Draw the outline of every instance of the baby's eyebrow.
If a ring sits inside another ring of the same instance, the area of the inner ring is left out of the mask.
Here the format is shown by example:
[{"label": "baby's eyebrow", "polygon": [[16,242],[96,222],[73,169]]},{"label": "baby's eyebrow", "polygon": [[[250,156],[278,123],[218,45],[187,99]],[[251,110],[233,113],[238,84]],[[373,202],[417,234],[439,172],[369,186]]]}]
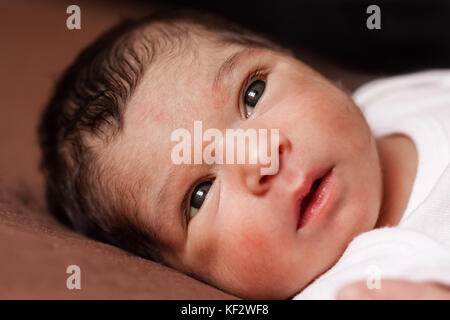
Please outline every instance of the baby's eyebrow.
[{"label": "baby's eyebrow", "polygon": [[168,193],[167,191],[170,190],[169,186],[170,186],[177,174],[176,166],[171,166],[168,171],[168,173],[164,179],[164,181],[162,184],[162,186],[157,193],[156,200],[156,207],[160,207],[164,202],[167,199]]},{"label": "baby's eyebrow", "polygon": [[[177,176],[179,176],[179,170],[177,170],[178,165],[172,165],[168,170],[167,175],[163,178],[163,182],[161,183],[161,187],[156,193],[154,205],[154,208],[156,208],[156,213],[153,220],[157,227],[157,229],[161,229],[161,225],[163,224],[163,221],[171,221],[172,226],[177,226],[182,228],[183,221],[181,218],[180,211],[182,208],[178,206],[176,202],[178,197],[176,192],[169,192],[175,190],[174,185],[174,181]],[[169,234],[160,235],[161,240],[170,238]]]},{"label": "baby's eyebrow", "polygon": [[225,77],[229,77],[232,72],[236,67],[243,59],[243,58],[248,56],[252,54],[256,50],[255,48],[247,47],[229,56],[221,65],[218,69],[214,78],[213,89],[216,90],[223,85],[223,81]]}]

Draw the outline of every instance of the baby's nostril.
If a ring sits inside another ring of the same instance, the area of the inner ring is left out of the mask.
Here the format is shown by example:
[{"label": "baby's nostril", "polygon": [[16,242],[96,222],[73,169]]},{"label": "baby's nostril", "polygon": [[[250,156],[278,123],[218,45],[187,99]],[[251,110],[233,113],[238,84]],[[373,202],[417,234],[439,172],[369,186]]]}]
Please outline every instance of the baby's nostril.
[{"label": "baby's nostril", "polygon": [[260,184],[264,184],[267,180],[268,176],[267,175],[263,175],[260,179]]},{"label": "baby's nostril", "polygon": [[284,149],[282,145],[280,145],[279,148],[279,155],[281,155],[282,154]]}]

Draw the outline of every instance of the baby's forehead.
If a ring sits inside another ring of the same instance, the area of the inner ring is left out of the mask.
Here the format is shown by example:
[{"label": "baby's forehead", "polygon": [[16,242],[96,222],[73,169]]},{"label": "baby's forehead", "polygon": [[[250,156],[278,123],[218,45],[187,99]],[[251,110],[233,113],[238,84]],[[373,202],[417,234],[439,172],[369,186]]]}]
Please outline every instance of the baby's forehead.
[{"label": "baby's forehead", "polygon": [[157,145],[164,146],[166,141],[170,143],[170,133],[174,130],[181,127],[191,131],[194,120],[201,120],[210,123],[210,127],[219,127],[218,120],[223,119],[229,114],[223,106],[229,102],[231,96],[230,91],[235,89],[242,84],[244,75],[248,74],[250,64],[255,65],[261,56],[276,53],[261,45],[246,45],[238,43],[224,41],[210,32],[204,32],[183,37],[177,44],[157,45],[157,54],[148,63],[138,85],[127,103],[124,115],[125,137],[129,137],[132,142],[135,137],[142,137],[148,135],[147,128],[152,128],[153,135],[145,140],[152,141],[155,137],[161,141],[155,140],[150,147]]},{"label": "baby's forehead", "polygon": [[[173,31],[169,32],[165,35],[159,35],[161,29],[168,28],[167,24],[148,26],[141,35],[142,47],[152,51],[151,56],[142,66],[145,71],[139,80],[138,84],[127,103],[124,114],[127,127],[138,127],[138,123],[145,119],[149,120],[153,118],[157,124],[172,117],[172,124],[174,119],[182,120],[184,115],[194,112],[201,111],[205,104],[213,108],[224,103],[230,86],[218,86],[222,84],[229,84],[237,79],[232,77],[224,78],[224,74],[232,74],[239,62],[250,57],[254,58],[264,52],[277,52],[264,39],[245,34],[239,35],[232,33],[211,31],[195,25],[183,24],[185,32]],[[169,30],[177,28],[170,26]],[[176,112],[176,117],[171,116]]]},{"label": "baby's forehead", "polygon": [[181,126],[186,127],[189,121],[197,119],[207,121],[210,116],[220,118],[220,107],[226,103],[230,88],[233,84],[233,77],[226,79],[222,79],[227,85],[221,87],[217,86],[217,77],[232,72],[231,68],[236,67],[236,61],[229,61],[237,54],[247,51],[245,47],[230,46],[220,49],[205,45],[187,53],[172,57],[162,57],[154,66],[149,68],[127,104],[125,114],[125,129],[143,134],[149,125],[162,134]]},{"label": "baby's forehead", "polygon": [[223,93],[218,87],[219,82],[227,82],[227,78],[223,76],[234,72],[238,64],[249,58],[254,58],[269,50],[228,43],[212,42],[210,39],[198,38],[189,44],[177,49],[176,52],[170,51],[167,55],[160,53],[156,59],[152,60],[126,107],[126,113],[130,114],[135,113],[137,108],[143,108],[142,103],[146,103],[148,107],[142,110],[152,108],[152,115],[159,115],[158,108],[162,112],[168,109],[177,109],[185,105],[200,103],[212,94],[216,98]]},{"label": "baby's forehead", "polygon": [[[230,43],[224,43],[212,40],[208,37],[192,36],[175,48],[172,48],[159,52],[151,62],[146,67],[146,71],[141,82],[151,87],[161,87],[162,84],[167,85],[167,82],[174,84],[185,79],[192,80],[194,76],[196,80],[203,80],[207,81],[211,79],[218,67],[222,63],[234,53],[244,49],[253,49],[246,46]],[[192,83],[185,81],[185,84]],[[134,97],[139,93],[135,92]]]},{"label": "baby's forehead", "polygon": [[[140,40],[146,49],[151,51],[152,59],[145,67],[148,71],[145,73],[159,73],[155,78],[159,83],[166,76],[170,78],[170,74],[176,74],[177,78],[186,74],[191,71],[204,71],[209,66],[213,66],[220,62],[224,57],[237,50],[247,48],[249,49],[270,50],[276,51],[275,45],[270,44],[267,40],[248,34],[236,34],[232,32],[224,30],[206,30],[204,26],[200,26],[195,24],[183,23],[176,25],[166,25],[168,23],[149,25],[140,36]],[[161,32],[161,30],[167,30],[167,32]]]},{"label": "baby's forehead", "polygon": [[211,127],[220,129],[220,120],[226,120],[230,113],[224,106],[238,100],[238,87],[241,87],[251,71],[270,65],[275,61],[279,61],[285,54],[263,46],[229,43],[215,39],[209,36],[194,35],[190,37],[175,50],[167,51],[167,55],[160,53],[156,59],[152,60],[126,107],[125,116],[126,127],[139,131],[146,131],[145,126],[152,126],[155,130],[171,137],[169,132],[181,127],[191,131],[194,120],[202,120]]}]

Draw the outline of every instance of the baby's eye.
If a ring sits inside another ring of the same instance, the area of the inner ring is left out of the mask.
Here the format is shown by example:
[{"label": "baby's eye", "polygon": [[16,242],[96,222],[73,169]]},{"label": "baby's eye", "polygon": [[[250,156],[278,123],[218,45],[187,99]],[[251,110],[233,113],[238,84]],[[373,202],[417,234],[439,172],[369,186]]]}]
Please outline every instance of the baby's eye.
[{"label": "baby's eye", "polygon": [[196,186],[191,196],[190,202],[190,206],[188,210],[188,217],[189,219],[193,218],[200,208],[201,207],[212,184],[212,181],[205,181]]},{"label": "baby's eye", "polygon": [[249,86],[244,95],[245,115],[247,119],[250,116],[263,93],[265,89],[265,81],[261,80],[256,80]]}]

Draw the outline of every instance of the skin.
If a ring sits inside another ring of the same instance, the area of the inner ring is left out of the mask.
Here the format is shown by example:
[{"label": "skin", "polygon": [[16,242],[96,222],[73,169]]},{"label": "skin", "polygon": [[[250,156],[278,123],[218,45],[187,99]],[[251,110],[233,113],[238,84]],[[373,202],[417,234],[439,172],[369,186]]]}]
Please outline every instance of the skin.
[{"label": "skin", "polygon": [[[136,218],[139,223],[154,230],[161,240],[164,260],[167,264],[233,294],[245,298],[288,298],[336,263],[350,241],[358,234],[385,225],[395,225],[400,220],[402,211],[406,206],[415,173],[416,152],[412,141],[400,135],[375,139],[359,109],[347,94],[300,61],[286,55],[263,49],[247,51],[219,86],[214,87],[214,77],[219,65],[229,57],[245,48],[235,45],[222,45],[198,38],[191,54],[184,54],[169,58],[161,57],[146,74],[129,103],[125,116],[125,127],[118,140],[106,149],[109,161],[128,179],[139,181],[141,191],[134,194],[140,208]],[[203,129],[216,128],[223,131],[227,128],[277,128],[280,135],[280,168],[277,174],[261,179],[260,164],[218,164],[174,165],[170,157],[174,143],[170,141],[171,132],[180,127],[193,132],[193,120],[202,120]],[[333,201],[329,212],[310,221],[305,227],[297,229],[296,191],[311,171],[334,167]],[[267,73],[265,90],[249,119],[242,116],[241,87],[247,75],[258,66]],[[181,208],[182,199],[194,182],[215,179],[201,208],[188,222]],[[391,164],[406,158],[412,165],[396,168]],[[405,184],[395,184],[400,178]]]},{"label": "skin", "polygon": [[395,280],[390,279],[388,280],[382,280],[380,290],[368,290],[365,282],[358,282],[347,285],[340,290],[337,295],[337,298],[343,300],[408,300],[450,300],[450,287],[440,284],[424,282],[425,283],[416,283],[407,281]]}]

